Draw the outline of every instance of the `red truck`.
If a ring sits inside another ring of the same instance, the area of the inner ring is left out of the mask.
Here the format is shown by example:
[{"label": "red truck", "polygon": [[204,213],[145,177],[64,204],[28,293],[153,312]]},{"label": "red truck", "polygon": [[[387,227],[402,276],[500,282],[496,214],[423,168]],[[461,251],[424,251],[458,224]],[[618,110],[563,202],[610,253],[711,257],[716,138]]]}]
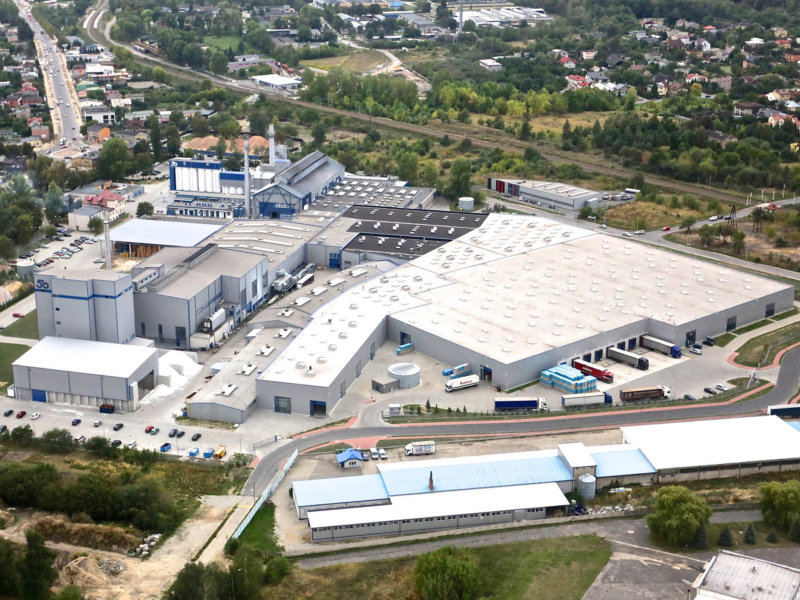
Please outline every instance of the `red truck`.
[{"label": "red truck", "polygon": [[592,363],[579,359],[575,359],[573,362],[573,367],[577,369],[586,375],[590,375],[595,377],[600,381],[607,383],[612,383],[614,377],[612,372],[604,369]]}]

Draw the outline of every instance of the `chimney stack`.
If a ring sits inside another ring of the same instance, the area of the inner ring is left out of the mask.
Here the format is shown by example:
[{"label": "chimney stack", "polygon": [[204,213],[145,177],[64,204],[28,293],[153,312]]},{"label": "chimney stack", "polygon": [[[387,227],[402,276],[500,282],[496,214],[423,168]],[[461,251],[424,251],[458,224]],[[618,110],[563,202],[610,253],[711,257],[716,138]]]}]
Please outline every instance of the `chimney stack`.
[{"label": "chimney stack", "polygon": [[276,161],[275,141],[275,137],[274,125],[270,122],[269,129],[269,166],[274,166]]},{"label": "chimney stack", "polygon": [[433,491],[434,489],[434,484],[432,472],[431,470],[429,476],[429,481],[428,486],[430,491]]},{"label": "chimney stack", "polygon": [[246,218],[251,218],[250,169],[249,166],[249,139],[245,138],[244,141],[244,210]]}]

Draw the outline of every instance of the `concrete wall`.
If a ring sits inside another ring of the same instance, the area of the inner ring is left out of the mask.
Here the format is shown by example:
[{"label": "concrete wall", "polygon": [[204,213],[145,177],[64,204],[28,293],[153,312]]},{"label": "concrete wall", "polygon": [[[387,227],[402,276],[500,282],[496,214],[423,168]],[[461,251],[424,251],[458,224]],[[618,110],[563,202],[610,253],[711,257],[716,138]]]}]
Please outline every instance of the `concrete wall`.
[{"label": "concrete wall", "polygon": [[[190,310],[190,303],[186,299],[167,296],[156,293],[135,293],[134,298],[134,304],[136,320],[136,334],[141,337],[147,338],[159,343],[175,345],[175,326],[186,326],[188,335],[191,317],[196,319],[196,315]],[[163,338],[159,338],[158,331],[158,325],[162,325]]]},{"label": "concrete wall", "polygon": [[767,461],[759,463],[747,463],[732,465],[712,465],[700,468],[663,470],[658,473],[657,482],[662,483],[670,483],[676,481],[688,481],[738,477],[772,472],[795,471],[800,470],[800,460],[788,460],[786,461]]},{"label": "concrete wall", "polygon": [[254,401],[244,409],[225,405],[220,403],[204,402],[194,402],[188,401],[187,406],[188,416],[192,418],[233,423],[243,423],[252,411],[255,405]]}]

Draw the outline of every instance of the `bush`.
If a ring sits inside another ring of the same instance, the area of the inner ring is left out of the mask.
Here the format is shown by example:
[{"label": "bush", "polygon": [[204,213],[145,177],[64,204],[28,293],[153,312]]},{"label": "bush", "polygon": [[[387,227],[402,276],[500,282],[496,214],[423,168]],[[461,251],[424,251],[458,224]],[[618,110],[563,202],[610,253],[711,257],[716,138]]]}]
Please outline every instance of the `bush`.
[{"label": "bush", "polygon": [[772,526],[788,530],[800,517],[800,481],[792,480],[784,482],[771,482],[760,485],[760,506],[764,522]]},{"label": "bush", "polygon": [[756,544],[756,536],[754,528],[752,524],[749,524],[745,532],[744,537],[744,542],[748,544]]},{"label": "bush", "polygon": [[708,523],[711,513],[706,501],[682,486],[665,486],[659,490],[654,514],[649,515],[647,519],[651,534],[656,538],[675,546],[685,546],[692,542],[699,528]]},{"label": "bush", "polygon": [[771,530],[767,536],[766,539],[769,543],[777,543],[778,539],[776,534],[774,530]]},{"label": "bush", "polygon": [[795,542],[800,543],[800,519],[796,519],[792,525],[789,531],[789,536],[791,541]]},{"label": "bush", "polygon": [[278,583],[288,574],[292,567],[292,563],[286,558],[282,556],[277,556],[272,558],[266,563],[265,570],[265,583],[269,585],[273,585]]},{"label": "bush", "polygon": [[705,523],[697,529],[693,543],[693,548],[701,550],[707,549],[709,545],[708,538],[707,527]]},{"label": "bush", "polygon": [[240,540],[236,537],[230,537],[225,544],[224,549],[225,554],[231,556],[235,555],[240,545]]},{"label": "bush", "polygon": [[473,553],[465,548],[458,548],[451,546],[446,546],[432,552],[421,555],[417,560],[414,570],[415,581],[422,600],[467,600],[477,596],[478,572],[477,561]]}]

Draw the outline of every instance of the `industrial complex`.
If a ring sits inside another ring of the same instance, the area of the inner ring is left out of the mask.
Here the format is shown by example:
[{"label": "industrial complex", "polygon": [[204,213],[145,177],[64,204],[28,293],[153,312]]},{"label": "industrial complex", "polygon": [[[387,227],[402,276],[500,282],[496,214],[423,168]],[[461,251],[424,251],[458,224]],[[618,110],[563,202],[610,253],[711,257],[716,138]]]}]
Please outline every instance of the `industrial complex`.
[{"label": "industrial complex", "polygon": [[396,463],[378,463],[378,474],[292,481],[292,495],[298,519],[307,519],[312,541],[329,541],[380,535],[394,535],[540,519],[555,515],[566,515],[570,504],[565,494],[577,491],[584,500],[593,500],[596,490],[614,485],[665,483],[800,469],[800,429],[772,416],[622,427],[623,444],[588,447],[578,442],[559,444],[558,449],[442,459],[409,459]]}]

